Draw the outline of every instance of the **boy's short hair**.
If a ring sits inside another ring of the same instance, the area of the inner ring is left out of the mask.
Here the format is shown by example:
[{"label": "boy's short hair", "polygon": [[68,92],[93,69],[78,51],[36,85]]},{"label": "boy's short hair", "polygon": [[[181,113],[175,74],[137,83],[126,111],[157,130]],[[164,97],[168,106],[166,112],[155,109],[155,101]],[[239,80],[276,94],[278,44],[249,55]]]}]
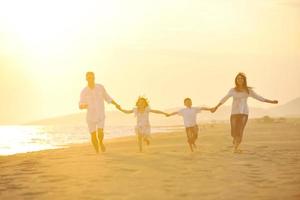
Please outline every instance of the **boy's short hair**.
[{"label": "boy's short hair", "polygon": [[191,98],[185,98],[184,101],[185,104],[187,101],[192,101]]}]

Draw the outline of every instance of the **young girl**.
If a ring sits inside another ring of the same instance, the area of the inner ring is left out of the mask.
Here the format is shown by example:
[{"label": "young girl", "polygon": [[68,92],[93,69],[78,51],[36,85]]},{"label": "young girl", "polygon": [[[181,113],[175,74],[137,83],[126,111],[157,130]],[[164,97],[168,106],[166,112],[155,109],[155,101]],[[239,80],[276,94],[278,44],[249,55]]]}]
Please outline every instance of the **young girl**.
[{"label": "young girl", "polygon": [[276,104],[279,102],[276,100],[270,100],[262,97],[255,93],[253,89],[247,85],[247,79],[246,75],[242,73],[238,73],[235,79],[235,87],[229,90],[228,94],[226,95],[212,111],[214,112],[231,97],[233,97],[231,117],[230,116],[231,128],[231,135],[233,138],[234,151],[235,153],[239,153],[242,151],[238,148],[242,141],[244,129],[247,123],[249,111],[247,100],[248,100],[248,97],[251,97],[262,102],[274,104]]},{"label": "young girl", "polygon": [[150,109],[148,100],[144,97],[139,97],[136,103],[136,107],[131,110],[125,110],[118,106],[118,109],[123,112],[127,114],[129,114],[134,113],[137,119],[137,124],[135,128],[136,133],[138,138],[138,143],[140,152],[142,152],[143,146],[143,140],[148,146],[150,143],[150,134],[151,128],[149,120],[149,113],[164,114],[162,115],[168,116],[168,114],[164,112],[157,110]]}]

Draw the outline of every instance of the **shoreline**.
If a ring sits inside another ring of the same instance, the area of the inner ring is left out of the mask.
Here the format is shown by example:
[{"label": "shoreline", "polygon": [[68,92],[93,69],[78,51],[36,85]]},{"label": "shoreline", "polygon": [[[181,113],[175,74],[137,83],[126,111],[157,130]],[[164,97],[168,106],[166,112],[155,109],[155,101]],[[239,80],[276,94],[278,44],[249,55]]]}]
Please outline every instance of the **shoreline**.
[{"label": "shoreline", "polygon": [[[0,158],[3,157],[13,156],[23,154],[28,154],[32,153],[45,151],[52,150],[62,149],[75,147],[79,146],[83,146],[92,145],[90,142],[90,140],[85,141],[87,142],[77,143],[72,143],[63,145],[59,145],[55,147],[51,148],[44,149],[33,151],[23,152],[11,154],[5,155],[1,155],[0,153]],[[104,142],[106,143],[110,143],[116,140],[116,141],[119,139],[131,139],[136,138],[136,136],[135,134],[131,134],[129,135],[118,135],[114,137],[106,138],[104,138]],[[173,132],[176,131],[175,125],[174,127],[168,127],[168,128],[169,129],[162,132],[155,132],[151,133],[151,135],[162,134],[168,134]],[[182,128],[178,126],[177,130],[179,130]],[[155,127],[158,128],[162,128],[160,127]],[[163,127],[166,128],[167,128],[167,127]]]}]

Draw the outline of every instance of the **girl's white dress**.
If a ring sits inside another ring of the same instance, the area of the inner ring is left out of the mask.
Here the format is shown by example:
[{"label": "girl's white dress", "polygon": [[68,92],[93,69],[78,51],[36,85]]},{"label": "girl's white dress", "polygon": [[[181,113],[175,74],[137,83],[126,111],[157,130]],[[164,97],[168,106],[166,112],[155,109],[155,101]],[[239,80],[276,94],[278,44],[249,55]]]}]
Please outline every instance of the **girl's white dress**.
[{"label": "girl's white dress", "polygon": [[145,108],[144,112],[138,112],[138,109],[136,108],[133,109],[134,114],[137,119],[137,124],[135,128],[136,134],[140,134],[144,136],[142,137],[150,137],[150,134],[151,130],[149,118],[150,108],[148,107],[146,108]]}]

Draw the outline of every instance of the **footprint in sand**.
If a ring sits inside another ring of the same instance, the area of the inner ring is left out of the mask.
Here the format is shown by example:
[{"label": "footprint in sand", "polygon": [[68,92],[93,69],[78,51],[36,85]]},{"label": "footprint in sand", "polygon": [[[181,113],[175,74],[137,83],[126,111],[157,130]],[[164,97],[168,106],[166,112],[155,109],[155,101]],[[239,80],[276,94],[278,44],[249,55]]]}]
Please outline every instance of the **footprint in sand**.
[{"label": "footprint in sand", "polygon": [[29,196],[36,196],[48,193],[47,191],[41,191],[37,192],[27,192],[22,194],[22,195]]},{"label": "footprint in sand", "polygon": [[255,167],[254,164],[249,163],[245,163],[244,166],[251,168]]},{"label": "footprint in sand", "polygon": [[6,190],[18,190],[26,188],[27,187],[22,186],[24,185],[18,184],[13,184],[11,183],[6,186]]},{"label": "footprint in sand", "polygon": [[18,174],[21,175],[33,175],[40,174],[43,172],[39,171],[35,170],[37,169],[25,169],[27,168],[19,170],[22,171]]},{"label": "footprint in sand", "polygon": [[269,146],[263,145],[264,146],[259,146],[255,148],[261,149],[265,149],[269,148]]},{"label": "footprint in sand", "polygon": [[26,166],[24,167],[35,166],[37,163],[38,165],[38,162],[34,160],[26,160],[22,162],[18,165],[21,166]]},{"label": "footprint in sand", "polygon": [[281,181],[284,183],[281,184],[286,185],[288,184],[289,185],[299,185],[300,187],[300,180],[298,179],[296,179],[292,177],[289,178],[285,181]]},{"label": "footprint in sand", "polygon": [[165,183],[163,186],[164,190],[169,191],[171,191],[174,187],[174,185],[170,183]]},{"label": "footprint in sand", "polygon": [[119,169],[124,172],[134,173],[135,174],[141,172],[137,169],[123,168]]},{"label": "footprint in sand", "polygon": [[293,195],[293,198],[296,199],[300,199],[300,191],[299,194]]},{"label": "footprint in sand", "polygon": [[188,197],[189,194],[187,193],[181,193],[179,194],[178,195],[178,196],[184,198]]},{"label": "footprint in sand", "polygon": [[56,178],[52,178],[48,180],[48,182],[53,183],[62,182],[68,180],[67,178],[63,177],[54,177]]},{"label": "footprint in sand", "polygon": [[41,182],[46,183],[54,183],[66,181],[68,181],[71,179],[67,176],[56,176],[46,175],[43,175],[39,176],[39,177],[41,181]]}]

